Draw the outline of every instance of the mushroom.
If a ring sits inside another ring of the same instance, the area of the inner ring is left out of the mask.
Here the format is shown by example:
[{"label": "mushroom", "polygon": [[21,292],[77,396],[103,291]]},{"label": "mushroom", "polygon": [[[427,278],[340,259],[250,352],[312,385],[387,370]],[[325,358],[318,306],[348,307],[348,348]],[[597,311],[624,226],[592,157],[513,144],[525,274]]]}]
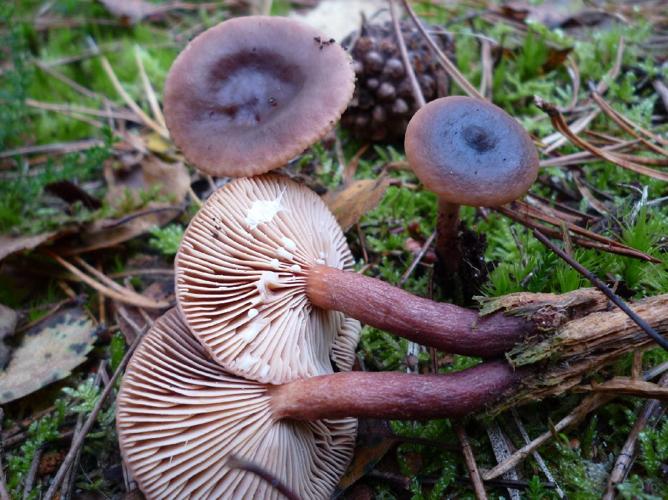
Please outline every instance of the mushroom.
[{"label": "mushroom", "polygon": [[182,51],[170,69],[165,86],[164,97],[165,118],[172,137],[189,161],[208,174],[219,176],[247,176],[260,174],[283,165],[329,131],[345,109],[354,89],[354,73],[350,57],[341,46],[310,27],[295,20],[277,17],[250,16],[230,19],[200,34]]},{"label": "mushroom", "polygon": [[267,483],[250,473],[227,467],[226,460],[232,454],[256,463],[286,483],[300,498],[319,499],[329,498],[350,460],[354,449],[357,421],[352,418],[301,421],[279,418],[273,409],[272,387],[229,375],[212,361],[184,324],[175,308],[156,321],[131,359],[118,396],[116,419],[121,453],[141,489],[148,498],[279,498],[278,493]]},{"label": "mushroom", "polygon": [[347,316],[418,342],[456,353],[492,357],[502,354],[534,329],[533,324],[525,319],[497,313],[481,318],[476,311],[417,297],[381,281],[351,272],[353,260],[340,227],[320,198],[309,189],[282,176],[272,174],[258,177],[237,179],[214,193],[195,216],[186,231],[176,258],[176,293],[178,306],[190,329],[216,361],[232,373],[261,382],[281,383],[331,372],[330,355],[344,371],[351,367],[360,324]]},{"label": "mushroom", "polygon": [[278,387],[231,376],[210,359],[204,349],[191,335],[175,308],[155,322],[130,361],[118,396],[117,427],[122,455],[142,491],[150,498],[274,498],[278,496],[268,484],[249,473],[227,467],[226,458],[233,455],[255,463],[282,481],[301,498],[316,499],[329,498],[352,457],[357,421],[349,416],[402,419],[419,419],[463,416],[479,410],[518,384],[524,372],[515,372],[504,362],[490,362],[450,375],[415,375],[399,373],[346,372],[293,381]]},{"label": "mushroom", "polygon": [[484,100],[460,96],[452,96],[434,100],[422,107],[409,122],[405,137],[405,151],[410,166],[421,182],[439,197],[436,247],[439,260],[447,271],[457,272],[461,257],[457,235],[459,220],[459,205],[492,207],[502,205],[523,196],[537,177],[539,162],[537,152],[530,137],[520,124],[500,108]]},{"label": "mushroom", "polygon": [[319,262],[340,269],[352,270],[353,259],[342,232],[334,218],[314,192],[283,177],[271,174],[259,177],[236,179],[213,194],[191,221],[176,257],[175,265],[180,309],[193,333],[207,348],[215,360],[232,373],[260,382],[281,383],[294,379],[332,372],[331,358],[340,370],[351,370],[361,324],[338,311],[313,308],[305,293],[307,269]]}]

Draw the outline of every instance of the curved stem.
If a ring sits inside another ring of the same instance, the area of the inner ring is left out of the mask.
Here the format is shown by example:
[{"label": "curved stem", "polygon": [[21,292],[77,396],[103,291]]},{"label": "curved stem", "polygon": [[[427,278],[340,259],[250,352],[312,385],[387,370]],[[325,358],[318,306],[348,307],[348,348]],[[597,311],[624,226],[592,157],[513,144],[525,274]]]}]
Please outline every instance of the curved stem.
[{"label": "curved stem", "polygon": [[272,410],[275,417],[302,420],[348,417],[393,419],[420,419],[461,417],[478,411],[496,400],[519,383],[525,371],[514,371],[506,362],[496,361],[481,364],[475,367],[447,375],[416,375],[393,372],[344,372],[298,380],[271,389]]},{"label": "curved stem", "polygon": [[325,266],[316,266],[309,271],[307,279],[307,295],[313,305],[321,308],[340,311],[369,325],[401,336],[418,343],[453,353],[486,357],[495,357],[503,354],[535,329],[532,323],[520,317],[506,316],[502,313],[481,317],[476,311],[445,303],[440,303],[416,296],[377,279]]}]

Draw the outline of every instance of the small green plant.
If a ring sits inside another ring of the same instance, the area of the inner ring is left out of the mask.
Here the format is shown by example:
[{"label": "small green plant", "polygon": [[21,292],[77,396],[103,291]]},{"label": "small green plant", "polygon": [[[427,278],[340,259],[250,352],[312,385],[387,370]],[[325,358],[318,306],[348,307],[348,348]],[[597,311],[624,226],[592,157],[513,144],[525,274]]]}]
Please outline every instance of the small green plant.
[{"label": "small green plant", "polygon": [[158,227],[155,227],[150,230],[151,237],[149,241],[149,245],[164,255],[170,257],[174,256],[177,252],[184,234],[184,230],[182,226],[177,224],[171,224],[162,228]]}]

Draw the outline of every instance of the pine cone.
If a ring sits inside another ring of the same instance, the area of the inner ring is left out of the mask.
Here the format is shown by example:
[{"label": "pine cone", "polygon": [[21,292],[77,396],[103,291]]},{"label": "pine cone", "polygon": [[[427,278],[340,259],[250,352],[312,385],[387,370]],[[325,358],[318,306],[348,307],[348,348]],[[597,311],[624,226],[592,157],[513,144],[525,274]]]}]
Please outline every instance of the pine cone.
[{"label": "pine cone", "polygon": [[[355,138],[377,142],[392,142],[402,140],[409,120],[418,109],[413,96],[410,81],[404,67],[392,23],[374,24],[364,22],[359,32],[352,32],[343,42],[343,46],[347,48],[353,58],[357,80],[354,96],[341,120],[342,125],[351,131]],[[449,87],[449,78],[432,55],[427,43],[419,32],[411,24],[402,22],[400,26],[404,37],[409,57],[426,101],[447,95]],[[444,35],[432,36],[443,51],[451,58],[453,51],[453,41]]]}]

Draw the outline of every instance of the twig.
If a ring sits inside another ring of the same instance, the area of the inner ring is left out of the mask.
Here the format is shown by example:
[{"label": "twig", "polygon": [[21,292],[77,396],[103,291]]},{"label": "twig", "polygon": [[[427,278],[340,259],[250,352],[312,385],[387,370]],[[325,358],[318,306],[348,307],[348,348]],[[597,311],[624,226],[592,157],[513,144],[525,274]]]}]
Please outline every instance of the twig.
[{"label": "twig", "polygon": [[[624,481],[628,474],[635,459],[636,453],[636,445],[639,434],[650,421],[655,420],[662,411],[662,404],[657,400],[648,400],[645,403],[618,456],[609,478],[606,492],[603,497],[603,500],[613,500],[615,496],[615,485]],[[668,375],[664,375],[658,382],[659,385],[664,386],[668,384]]]},{"label": "twig", "polygon": [[655,152],[668,157],[668,150],[665,149],[653,143],[652,141],[662,143],[667,141],[638,125],[617,111],[609,104],[605,101],[601,95],[597,93],[595,89],[592,89],[592,98],[605,114],[610,118],[621,128],[627,133],[638,139],[650,149]]},{"label": "twig", "polygon": [[601,148],[595,146],[577,135],[575,130],[571,129],[555,106],[549,103],[536,95],[534,99],[537,106],[549,116],[552,122],[554,127],[575,145],[589,151],[595,155],[601,158],[611,162],[621,167],[659,180],[668,181],[668,173],[656,170],[626,159],[620,157]]},{"label": "twig", "polygon": [[104,95],[94,92],[79,84],[62,73],[50,67],[41,61],[39,60],[35,60],[35,65],[41,70],[65,84],[67,85],[77,92],[89,98],[101,101],[113,107],[114,103]]},{"label": "twig", "polygon": [[[98,52],[101,63],[103,68],[110,80],[116,91],[135,114],[140,117],[144,124],[150,128],[155,132],[164,138],[169,140],[169,133],[166,128],[162,126],[147,115],[130,96],[123,87],[105,55],[100,52]],[[95,42],[91,39],[88,39],[94,50],[97,49]]]},{"label": "twig", "polygon": [[626,377],[615,377],[607,381],[600,383],[593,383],[579,388],[597,393],[613,393],[617,395],[627,395],[668,401],[668,387],[663,387],[657,384],[640,380],[636,380]]},{"label": "twig", "polygon": [[[548,158],[540,161],[539,164],[540,168],[551,166],[561,166],[578,165],[587,161],[599,160],[595,155],[588,151],[581,151],[561,156]],[[634,146],[640,142],[638,139],[634,140],[625,141],[603,147],[601,149],[609,152],[626,149]]]},{"label": "twig", "polygon": [[279,479],[267,470],[252,462],[240,458],[234,455],[230,455],[226,463],[227,466],[233,469],[239,469],[256,475],[269,484],[277,491],[290,500],[300,500],[300,497]]},{"label": "twig", "polygon": [[7,158],[20,155],[25,155],[46,153],[53,154],[64,154],[81,151],[104,145],[104,141],[96,139],[87,139],[78,141],[53,143],[21,147],[12,150],[8,150],[0,152],[0,158]]},{"label": "twig", "polygon": [[0,500],[10,500],[10,496],[7,490],[7,486],[2,459],[4,455],[4,441],[2,435],[2,425],[4,418],[4,411],[2,407],[0,407]]},{"label": "twig", "polygon": [[488,99],[491,99],[493,92],[493,69],[492,46],[491,41],[484,39],[480,40],[481,48],[481,70],[480,93]]},{"label": "twig", "polygon": [[[51,251],[45,250],[45,252],[62,266],[73,274],[82,281],[104,295],[114,300],[139,307],[143,307],[151,309],[162,309],[169,307],[170,303],[163,301],[155,301],[137,293],[122,287],[116,284],[120,289],[110,287],[100,283],[83,272],[66,260]],[[95,270],[96,274],[99,271]]]},{"label": "twig", "polygon": [[[572,238],[573,242],[583,247],[596,249],[607,252],[627,256],[644,260],[649,262],[658,263],[659,260],[647,254],[621,244],[616,245],[609,243],[603,243],[576,236]],[[562,236],[560,230],[539,223],[528,216],[518,211],[512,210],[505,206],[500,207],[495,207],[494,210],[505,215],[530,229],[536,229],[552,237],[561,238]]]},{"label": "twig", "polygon": [[[61,500],[67,500],[71,498],[76,476],[76,469],[77,469],[81,453],[81,448],[79,448],[76,453],[72,465],[69,469],[66,477],[64,481],[60,496]],[[105,372],[107,360],[103,359],[99,364],[97,372],[93,382],[95,387],[99,386]],[[74,431],[74,436],[79,435],[83,426],[83,412],[78,415]]]},{"label": "twig", "polygon": [[[60,498],[62,500],[68,500],[71,496],[75,480],[77,466],[80,456],[80,449],[76,454],[72,466],[68,470],[62,486]],[[80,434],[83,424],[83,413],[80,413],[77,418],[74,430],[73,436],[76,436]]]},{"label": "twig", "polygon": [[[607,90],[609,86],[608,82],[613,82],[617,77],[621,69],[625,44],[624,39],[622,36],[619,41],[616,56],[613,65],[606,75],[597,84],[596,89],[599,94],[604,94]],[[576,134],[584,130],[594,119],[600,113],[600,109],[594,109],[592,112],[576,120],[567,126]],[[542,139],[541,142],[549,146],[543,150],[546,154],[564,145],[568,139],[559,131]]]},{"label": "twig", "polygon": [[536,238],[587,279],[602,292],[618,307],[623,311],[644,331],[664,349],[668,351],[668,340],[661,335],[645,321],[641,318],[618,296],[604,283],[591,272],[564,252],[550,241],[546,236],[539,231],[534,229],[533,233]]},{"label": "twig", "polygon": [[[565,494],[556,481],[538,451],[534,449],[531,453],[534,459],[545,476],[549,483],[553,484],[559,498],[564,498]],[[516,409],[512,407],[511,411],[517,427],[526,445],[530,443],[530,439],[524,426]]]},{"label": "twig", "polygon": [[29,471],[25,479],[24,485],[23,496],[22,495],[23,500],[27,500],[30,496],[39,467],[40,462],[43,452],[43,447],[38,447],[34,452]]},{"label": "twig", "polygon": [[134,50],[134,54],[136,62],[148,101],[153,114],[158,124],[160,124],[163,129],[167,129],[165,120],[154,89],[147,76],[139,50],[139,46],[135,45]]},{"label": "twig", "polygon": [[439,60],[447,73],[468,96],[486,100],[471,83],[466,78],[450,60],[437,45],[429,34],[420,20],[417,16],[407,0],[402,0],[402,3],[417,28]]},{"label": "twig", "polygon": [[98,400],[90,414],[84,423],[79,433],[73,437],[72,443],[70,448],[50,486],[44,497],[44,500],[52,500],[64,478],[66,473],[72,464],[79,450],[83,445],[86,435],[94,424],[101,409],[107,398],[113,390],[116,381],[126,366],[139,343],[143,337],[144,330],[139,334],[123,357],[111,378],[110,382],[101,393]]},{"label": "twig", "polygon": [[553,437],[554,433],[560,432],[565,428],[580,421],[588,414],[595,409],[614,399],[613,395],[601,395],[595,394],[586,398],[569,414],[547,431],[515,452],[507,459],[482,475],[484,480],[491,480],[503,474],[516,466],[520,463],[539,447]]},{"label": "twig", "polygon": [[404,285],[431,246],[436,236],[436,231],[434,231],[424,243],[420,249],[420,250],[404,273],[399,281],[398,286],[401,287]]},{"label": "twig", "polygon": [[131,276],[129,277],[144,275],[157,275],[174,276],[174,270],[167,268],[154,268],[152,269],[134,269],[112,273],[108,277],[115,278],[121,278]]},{"label": "twig", "polygon": [[56,103],[40,101],[29,98],[24,101],[27,106],[50,111],[60,112],[68,114],[81,114],[94,116],[104,118],[113,118],[122,120],[135,122],[142,125],[144,123],[135,115],[126,111],[105,111],[78,105]]},{"label": "twig", "polygon": [[396,11],[396,0],[388,0],[390,12],[394,29],[402,60],[404,66],[408,75],[411,86],[414,99],[419,109],[426,105],[426,101],[418,83],[414,70],[409,58],[399,23],[398,17]]},{"label": "twig", "polygon": [[[583,419],[592,411],[614,399],[616,395],[604,394],[593,394],[583,399],[581,403],[568,415],[562,419],[548,430],[515,452],[505,461],[488,471],[483,473],[482,478],[486,481],[496,478],[519,464],[533,452],[545,443],[557,433],[574,424],[578,423]],[[668,370],[668,362],[665,362],[660,365],[644,373],[643,380],[650,380],[660,375]]]},{"label": "twig", "polygon": [[459,423],[455,425],[455,431],[460,442],[462,451],[469,474],[471,482],[473,486],[476,497],[479,500],[486,500],[487,498],[486,492],[478,469],[476,461],[463,425]]}]

